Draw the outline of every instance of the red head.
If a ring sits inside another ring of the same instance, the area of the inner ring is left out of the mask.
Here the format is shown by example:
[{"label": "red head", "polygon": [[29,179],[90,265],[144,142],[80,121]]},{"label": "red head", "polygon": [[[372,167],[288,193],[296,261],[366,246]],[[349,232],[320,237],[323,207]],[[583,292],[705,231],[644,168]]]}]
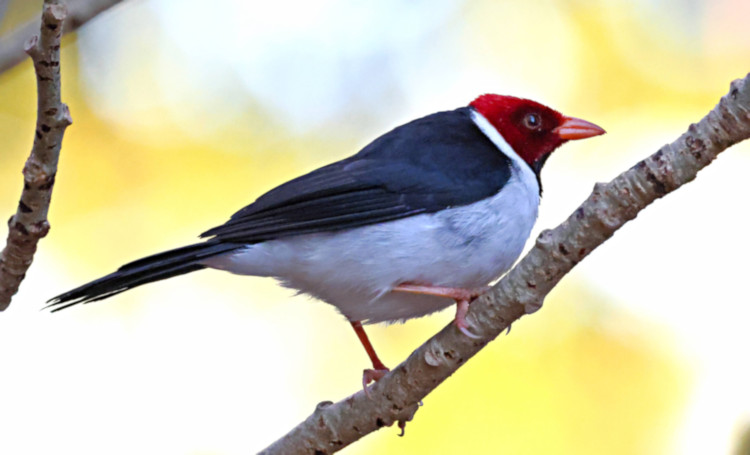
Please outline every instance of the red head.
[{"label": "red head", "polygon": [[548,155],[566,141],[596,136],[606,133],[603,129],[592,123],[572,117],[567,117],[548,107],[533,101],[514,97],[489,94],[478,96],[470,105],[486,118],[518,155],[523,159],[538,173]]}]

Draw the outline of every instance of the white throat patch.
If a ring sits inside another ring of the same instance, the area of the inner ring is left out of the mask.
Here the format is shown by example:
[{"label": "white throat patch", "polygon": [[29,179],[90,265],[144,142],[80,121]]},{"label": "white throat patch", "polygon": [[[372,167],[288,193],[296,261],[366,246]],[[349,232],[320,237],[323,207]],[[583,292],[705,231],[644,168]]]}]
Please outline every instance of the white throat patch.
[{"label": "white throat patch", "polygon": [[502,152],[511,159],[519,170],[527,169],[531,170],[529,165],[521,158],[502,136],[498,130],[480,113],[472,108],[471,115],[472,119],[479,128],[493,143]]}]

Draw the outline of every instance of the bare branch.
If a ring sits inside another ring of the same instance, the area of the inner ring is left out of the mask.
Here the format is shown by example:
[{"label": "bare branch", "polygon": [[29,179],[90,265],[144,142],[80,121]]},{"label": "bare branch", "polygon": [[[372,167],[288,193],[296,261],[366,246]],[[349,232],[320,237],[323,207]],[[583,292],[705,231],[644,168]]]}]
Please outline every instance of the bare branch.
[{"label": "bare branch", "polygon": [[467,319],[470,331],[479,335],[480,339],[470,339],[457,330],[453,324],[447,326],[411,354],[407,360],[371,387],[370,399],[361,391],[337,403],[325,402],[320,404],[312,415],[261,453],[268,454],[304,453],[313,454],[329,454],[337,451],[366,435],[394,422],[410,420],[422,399],[481,349],[522,316],[537,311],[550,290],[579,262],[653,201],[671,192],[695,178],[698,171],[709,164],[721,152],[730,146],[750,137],[750,73],[745,79],[732,82],[730,91],[709,114],[680,137],[608,183],[596,183],[593,192],[569,218],[555,229],[542,232],[530,252],[489,292],[472,303]]},{"label": "bare branch", "polygon": [[[15,30],[0,40],[0,74],[14,67],[23,61],[26,57],[24,45],[40,29],[41,18],[36,18]],[[76,30],[81,26],[95,17],[100,13],[121,2],[123,0],[71,0],[68,4],[68,13],[64,22],[63,33],[66,34]]]},{"label": "bare branch", "polygon": [[47,217],[64,131],[72,120],[67,106],[61,102],[60,63],[60,46],[62,35],[62,25],[66,15],[65,5],[59,0],[45,0],[43,10],[40,36],[32,36],[24,48],[32,58],[37,78],[37,93],[38,99],[36,131],[32,151],[23,169],[24,186],[16,214],[9,219],[9,232],[6,246],[0,255],[0,311],[6,309],[30,266],[39,240],[46,235],[50,228]]}]

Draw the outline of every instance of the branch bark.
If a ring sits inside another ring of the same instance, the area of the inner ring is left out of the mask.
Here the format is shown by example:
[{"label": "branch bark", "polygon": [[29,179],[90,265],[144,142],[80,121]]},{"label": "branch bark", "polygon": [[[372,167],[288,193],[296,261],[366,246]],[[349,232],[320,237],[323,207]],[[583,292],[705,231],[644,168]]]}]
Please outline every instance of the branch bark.
[{"label": "branch bark", "polygon": [[23,169],[24,185],[16,214],[9,219],[9,232],[6,246],[0,254],[0,311],[7,308],[32,262],[38,241],[47,234],[50,228],[47,217],[64,131],[72,120],[67,106],[61,102],[60,63],[60,47],[66,13],[65,5],[59,0],[45,0],[43,9],[40,35],[34,36],[26,43],[25,50],[32,57],[37,79],[37,93],[38,101],[36,131],[31,153]]},{"label": "branch bark", "polygon": [[361,391],[337,403],[325,402],[319,404],[313,414],[261,453],[266,454],[331,454],[368,434],[398,421],[409,421],[413,416],[421,400],[514,321],[541,308],[544,298],[573,267],[651,203],[694,179],[698,171],[712,162],[720,152],[734,144],[750,137],[750,74],[744,78],[733,82],[729,91],[712,111],[675,141],[667,145],[608,183],[597,183],[592,193],[570,217],[555,229],[543,231],[530,251],[510,272],[487,293],[472,303],[467,319],[470,331],[478,335],[480,339],[469,339],[450,324],[411,354],[409,358],[371,387],[369,398]]},{"label": "branch bark", "polygon": [[[41,16],[23,25],[0,40],[0,74],[14,67],[25,60],[26,56],[24,45],[40,28]],[[65,34],[72,32],[99,14],[122,1],[123,0],[71,0],[68,4],[68,14],[64,21],[63,32]]]}]

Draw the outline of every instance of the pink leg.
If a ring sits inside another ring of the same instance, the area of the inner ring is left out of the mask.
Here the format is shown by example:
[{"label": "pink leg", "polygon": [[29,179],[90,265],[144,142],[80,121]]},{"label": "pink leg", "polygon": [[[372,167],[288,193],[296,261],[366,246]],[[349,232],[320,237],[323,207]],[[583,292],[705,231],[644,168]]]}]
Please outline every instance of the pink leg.
[{"label": "pink leg", "polygon": [[350,321],[351,324],[360,341],[365,349],[373,365],[373,369],[365,369],[363,372],[363,377],[362,382],[365,393],[369,396],[367,385],[371,382],[379,380],[383,377],[390,371],[379,359],[360,321]]},{"label": "pink leg", "polygon": [[454,322],[457,328],[469,338],[480,338],[468,330],[468,325],[465,318],[468,311],[470,302],[480,295],[486,292],[489,288],[485,287],[474,289],[469,289],[424,285],[420,285],[408,283],[402,283],[394,288],[393,291],[403,292],[451,298],[455,300],[457,305],[456,315]]}]

